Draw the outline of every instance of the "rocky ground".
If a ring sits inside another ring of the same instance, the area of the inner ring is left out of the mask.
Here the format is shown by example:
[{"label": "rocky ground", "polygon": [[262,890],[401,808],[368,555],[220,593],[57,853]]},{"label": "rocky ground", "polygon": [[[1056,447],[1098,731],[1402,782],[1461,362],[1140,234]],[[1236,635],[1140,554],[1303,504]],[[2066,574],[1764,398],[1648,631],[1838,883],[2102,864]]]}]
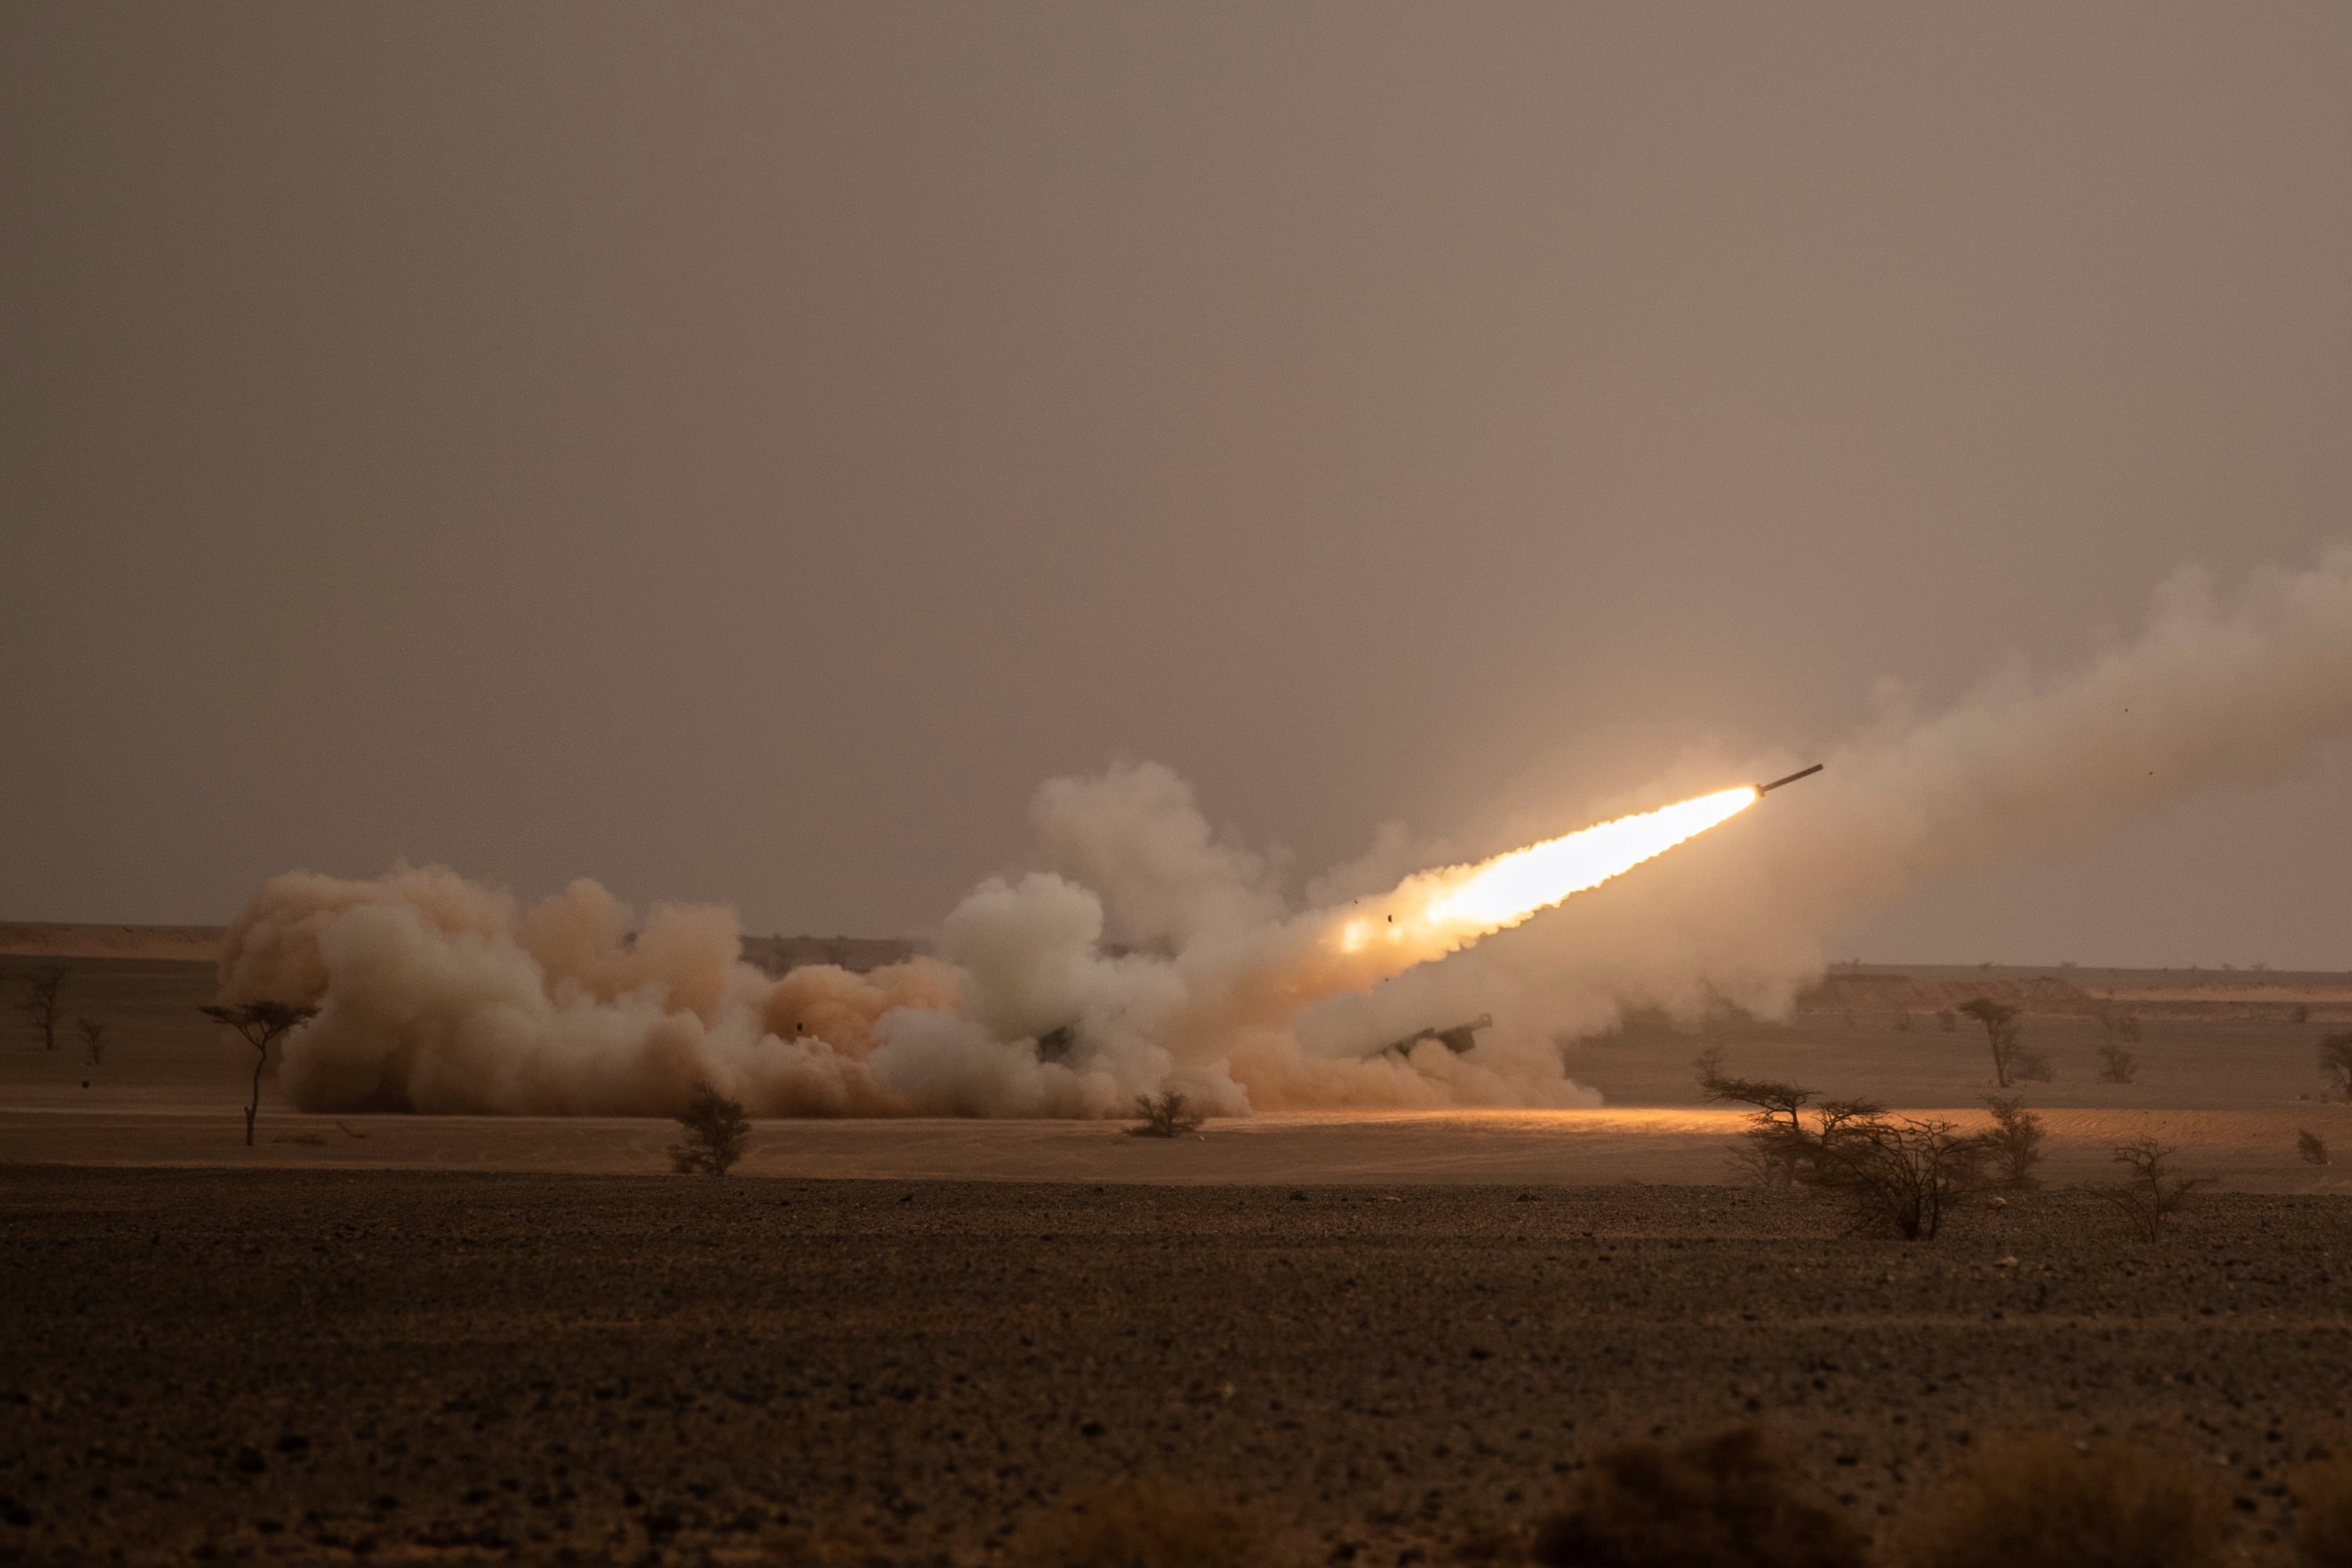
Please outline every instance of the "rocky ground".
[{"label": "rocky ground", "polygon": [[1401,1564],[1485,1552],[1558,1500],[1583,1457],[1613,1439],[1761,1423],[1791,1450],[1811,1483],[1873,1530],[1916,1502],[1952,1460],[2014,1428],[2136,1436],[2197,1462],[2232,1502],[2249,1561],[2286,1562],[2287,1479],[2315,1447],[2345,1447],[2352,1385],[2352,1205],[2338,1198],[2210,1194],[2158,1246],[2135,1242],[2083,1194],[2028,1195],[1922,1245],[1849,1237],[1839,1215],[1803,1197],[1725,1188],[1162,1188],[362,1172],[137,1171],[13,1166],[0,1185],[0,1561],[762,1560],[815,1553],[896,1562],[984,1562],[1049,1500],[1118,1474],[1174,1477],[1250,1496],[1297,1523],[1314,1560]]}]

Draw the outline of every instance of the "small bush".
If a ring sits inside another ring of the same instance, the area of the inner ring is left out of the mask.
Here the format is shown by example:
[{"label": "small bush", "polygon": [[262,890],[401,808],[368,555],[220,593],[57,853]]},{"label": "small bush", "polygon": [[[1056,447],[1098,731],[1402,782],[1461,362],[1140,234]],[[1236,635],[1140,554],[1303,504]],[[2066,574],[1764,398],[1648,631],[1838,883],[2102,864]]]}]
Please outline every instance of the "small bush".
[{"label": "small bush", "polygon": [[2296,1141],[2297,1152],[2302,1160],[2312,1164],[2324,1166],[2330,1163],[2329,1152],[2326,1142],[2308,1130],[2300,1130]]},{"label": "small bush", "polygon": [[2015,1190],[2031,1189],[2040,1184],[2032,1169],[2043,1158],[2040,1147],[2045,1136],[2040,1117],[2024,1108],[2021,1097],[1989,1095],[1984,1098],[1995,1124],[1984,1142],[2000,1186]]},{"label": "small bush", "polygon": [[[1882,1108],[1873,1101],[1832,1100],[1814,1107],[1816,1090],[1783,1080],[1746,1079],[1724,1072],[1725,1048],[1719,1045],[1707,1047],[1693,1062],[1696,1078],[1706,1098],[1712,1101],[1743,1103],[1756,1108],[1736,1158],[1753,1178],[1767,1184],[1784,1185],[1814,1179],[1820,1143],[1832,1130],[1853,1118],[1878,1114]],[[1810,1130],[1804,1125],[1803,1113],[1811,1107],[1819,1125]]]},{"label": "small bush", "polygon": [[1864,1540],[1829,1509],[1800,1494],[1784,1463],[1755,1428],[1741,1428],[1674,1447],[1642,1441],[1609,1448],[1594,1458],[1566,1508],[1538,1521],[1531,1556],[1548,1568],[1862,1568],[1869,1560]]},{"label": "small bush", "polygon": [[1958,1014],[1950,1009],[1942,1009],[1936,1014],[1939,1031],[1947,1034],[1955,1033],[1958,1027]]},{"label": "small bush", "polygon": [[1906,1033],[1910,1032],[1914,1026],[1913,1016],[1906,1010],[1895,1015],[1893,1025],[1895,1031]]},{"label": "small bush", "polygon": [[1917,1568],[2193,1568],[2222,1562],[2223,1515],[2208,1487],[2188,1468],[2142,1448],[2116,1443],[2095,1443],[2084,1451],[2056,1438],[2023,1439],[1997,1447],[1955,1475],[1911,1533],[1907,1560]]},{"label": "small bush", "polygon": [[1845,1198],[1859,1227],[1889,1231],[1907,1240],[1935,1239],[1947,1215],[1963,1196],[1980,1187],[1988,1147],[1983,1138],[1960,1135],[1949,1121],[1906,1119],[1895,1123],[1871,1113],[1829,1130],[1815,1147],[1815,1179],[1821,1186]]},{"label": "small bush", "polygon": [[741,1158],[748,1137],[750,1122],[742,1105],[706,1084],[699,1084],[687,1110],[677,1118],[688,1134],[684,1141],[668,1148],[674,1170],[679,1173],[707,1173],[718,1176],[725,1175]]},{"label": "small bush", "polygon": [[2097,1048],[2102,1066],[2097,1076],[2102,1081],[2118,1084],[2127,1084],[2135,1081],[2137,1069],[2136,1056],[2112,1038],[2102,1043]]},{"label": "small bush", "polygon": [[1246,1568],[1292,1560],[1286,1531],[1262,1514],[1174,1481],[1127,1480],[1081,1494],[1032,1521],[1013,1543],[1010,1561],[1019,1568]]},{"label": "small bush", "polygon": [[2167,1224],[2195,1189],[2210,1184],[2210,1179],[2179,1176],[2171,1162],[2178,1149],[2149,1137],[2132,1141],[2115,1149],[2111,1160],[2126,1167],[2126,1178],[2118,1184],[2089,1189],[2123,1214],[2135,1235],[2150,1244],[2158,1241]]},{"label": "small bush", "polygon": [[2018,1081],[2046,1083],[2054,1081],[2056,1074],[2052,1058],[2045,1052],[2020,1047],[2016,1052],[2011,1068],[2012,1077]]},{"label": "small bush", "polygon": [[2339,1459],[2315,1464],[2298,1478],[2294,1491],[2299,1509],[2298,1542],[2306,1568],[2352,1568],[2352,1460]]},{"label": "small bush", "polygon": [[1206,1118],[1189,1110],[1187,1099],[1181,1091],[1171,1089],[1157,1096],[1137,1096],[1134,1104],[1141,1124],[1126,1129],[1132,1135],[1171,1139],[1198,1131]]}]

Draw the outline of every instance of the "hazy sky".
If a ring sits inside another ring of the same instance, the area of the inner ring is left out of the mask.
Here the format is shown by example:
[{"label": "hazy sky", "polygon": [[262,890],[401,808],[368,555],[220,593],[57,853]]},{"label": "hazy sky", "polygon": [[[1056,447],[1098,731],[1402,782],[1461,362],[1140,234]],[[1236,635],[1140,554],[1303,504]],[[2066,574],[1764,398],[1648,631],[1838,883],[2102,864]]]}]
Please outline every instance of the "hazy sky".
[{"label": "hazy sky", "polygon": [[[438,859],[534,893],[593,874],[628,896],[732,900],[753,931],[906,932],[933,922],[975,878],[1022,861],[1036,783],[1123,756],[1160,758],[1198,782],[1210,816],[1313,868],[1359,851],[1384,818],[1442,836],[1508,818],[1572,827],[1599,794],[1635,789],[1696,745],[1801,752],[1866,720],[1881,677],[1948,700],[2009,659],[2057,669],[2139,621],[2151,586],[2180,563],[2305,564],[2352,521],[2352,7],[2312,6],[1150,6],[38,5],[13,0],[0,26],[0,919],[220,921],[270,872]],[[1931,887],[1850,935],[1864,957],[2352,964],[2352,755],[2267,795],[2200,802],[2059,863],[2000,866]]]}]

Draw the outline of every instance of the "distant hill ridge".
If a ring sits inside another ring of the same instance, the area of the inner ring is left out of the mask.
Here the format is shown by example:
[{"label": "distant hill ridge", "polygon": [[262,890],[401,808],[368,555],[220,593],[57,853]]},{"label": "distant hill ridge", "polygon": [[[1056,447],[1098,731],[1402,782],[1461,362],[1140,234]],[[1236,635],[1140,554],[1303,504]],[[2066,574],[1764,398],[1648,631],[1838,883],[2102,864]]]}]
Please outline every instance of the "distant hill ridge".
[{"label": "distant hill ridge", "polygon": [[0,922],[0,955],[34,958],[155,959],[215,963],[225,928],[215,926],[171,926],[46,922]]},{"label": "distant hill ridge", "polygon": [[[0,921],[0,955],[33,959],[158,960],[211,963],[217,961],[225,929],[219,926],[109,924]],[[861,973],[904,961],[924,950],[920,943],[905,940],[845,936],[774,935],[741,938],[743,960],[774,974],[802,964],[828,963]]]}]

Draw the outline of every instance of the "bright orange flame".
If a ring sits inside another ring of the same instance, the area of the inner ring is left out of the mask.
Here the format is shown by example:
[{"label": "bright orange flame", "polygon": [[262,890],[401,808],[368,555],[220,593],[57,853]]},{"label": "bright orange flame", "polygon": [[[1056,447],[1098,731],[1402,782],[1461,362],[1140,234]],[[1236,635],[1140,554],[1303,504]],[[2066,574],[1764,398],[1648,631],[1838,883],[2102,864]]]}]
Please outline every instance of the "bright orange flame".
[{"label": "bright orange flame", "polygon": [[1739,813],[1760,797],[1752,786],[1740,786],[1597,826],[1473,864],[1419,873],[1402,883],[1373,912],[1346,921],[1338,933],[1340,950],[1352,954],[1386,942],[1410,951],[1447,951],[1508,927],[1642,863]]}]

